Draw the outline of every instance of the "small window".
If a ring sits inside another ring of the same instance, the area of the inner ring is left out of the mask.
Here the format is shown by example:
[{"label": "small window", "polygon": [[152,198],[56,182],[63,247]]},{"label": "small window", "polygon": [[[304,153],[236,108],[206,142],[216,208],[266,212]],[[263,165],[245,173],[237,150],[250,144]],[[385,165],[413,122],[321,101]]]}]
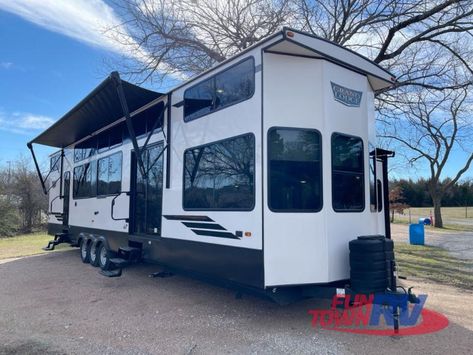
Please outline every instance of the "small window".
[{"label": "small window", "polygon": [[213,109],[214,93],[215,90],[214,85],[214,78],[204,81],[193,87],[185,91],[184,97],[185,107],[184,105],[185,119],[187,121],[192,120],[208,113]]},{"label": "small window", "polygon": [[60,155],[58,154],[56,155],[51,157],[50,160],[50,172],[57,171],[59,171],[60,163]]},{"label": "small window", "polygon": [[364,171],[363,148],[363,143],[361,138],[335,133],[332,136],[332,201],[334,210],[338,212],[358,212],[364,210]]},{"label": "small window", "polygon": [[254,88],[254,60],[245,60],[245,61],[215,76],[215,90],[216,94],[215,109],[231,105],[231,104],[242,101],[252,96]]},{"label": "small window", "polygon": [[322,175],[321,152],[321,137],[318,131],[310,129],[282,128],[273,128],[268,132],[269,194],[269,207],[272,211],[281,212],[313,212],[320,211],[322,207]]},{"label": "small window", "polygon": [[183,204],[185,209],[214,210],[252,210],[254,205],[255,141],[252,133],[188,150],[184,153],[184,187]]},{"label": "small window", "polygon": [[96,137],[92,137],[75,146],[74,153],[74,161],[77,162],[83,160],[92,156],[97,153],[97,139]]},{"label": "small window", "polygon": [[121,192],[122,170],[122,154],[123,153],[119,152],[104,158],[98,160],[97,195],[111,195],[116,194]]},{"label": "small window", "polygon": [[[161,116],[162,112],[164,109],[164,103],[161,102],[139,113],[132,117],[132,123],[134,132],[137,137],[145,135],[146,133],[150,133],[154,126],[156,125],[156,128],[162,127],[163,123],[163,119]],[[125,135],[128,136],[128,130],[124,121]],[[158,122],[156,121],[161,120]]]},{"label": "small window", "polygon": [[73,198],[88,198],[96,196],[96,187],[97,189],[96,180],[97,173],[96,171],[98,162],[94,161],[74,168],[73,175]]},{"label": "small window", "polygon": [[184,93],[184,120],[189,121],[197,118],[217,110],[248,99],[253,95],[255,84],[254,57],[249,57],[241,62],[203,81],[188,89]]}]

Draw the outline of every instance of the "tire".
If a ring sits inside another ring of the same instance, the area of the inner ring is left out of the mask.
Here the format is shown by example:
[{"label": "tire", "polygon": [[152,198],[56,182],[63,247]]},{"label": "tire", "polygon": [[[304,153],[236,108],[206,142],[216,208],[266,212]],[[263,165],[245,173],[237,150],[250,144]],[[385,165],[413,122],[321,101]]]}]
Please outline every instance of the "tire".
[{"label": "tire", "polygon": [[362,240],[358,239],[356,240],[350,241],[349,246],[349,250],[353,252],[358,253],[366,254],[374,252],[381,252],[385,251],[388,252],[393,250],[393,245],[392,241],[388,242],[378,239],[366,239]]},{"label": "tire", "polygon": [[105,244],[101,243],[97,251],[98,266],[103,270],[105,271],[113,269],[113,265],[111,261],[110,262],[111,256],[111,252],[106,248]]},{"label": "tire", "polygon": [[351,270],[350,275],[351,279],[366,280],[366,281],[383,279],[383,280],[388,278],[388,273],[386,269],[380,269],[376,270],[369,271]]},{"label": "tire", "polygon": [[86,239],[82,239],[80,243],[80,253],[81,259],[83,263],[89,263],[90,261],[90,243]]},{"label": "tire", "polygon": [[98,267],[99,265],[98,249],[100,248],[101,243],[94,243],[96,242],[92,243],[89,249],[89,253],[90,257],[89,256],[90,262],[90,264],[95,267]]},{"label": "tire", "polygon": [[386,261],[377,261],[369,260],[370,259],[362,261],[356,260],[351,260],[350,265],[351,269],[359,271],[369,271],[386,270]]}]

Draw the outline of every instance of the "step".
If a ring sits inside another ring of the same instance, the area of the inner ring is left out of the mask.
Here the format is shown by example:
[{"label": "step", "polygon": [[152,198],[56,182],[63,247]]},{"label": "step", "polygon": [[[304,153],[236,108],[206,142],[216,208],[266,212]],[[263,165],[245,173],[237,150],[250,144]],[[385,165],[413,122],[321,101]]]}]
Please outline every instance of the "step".
[{"label": "step", "polygon": [[100,270],[99,273],[104,276],[109,277],[120,277],[122,274],[122,269],[118,269],[114,270]]},{"label": "step", "polygon": [[134,262],[139,261],[140,257],[141,259],[141,252],[143,251],[139,248],[132,247],[128,246],[123,246],[125,247],[120,247],[118,251],[118,257],[126,260],[129,262]]},{"label": "step", "polygon": [[128,265],[129,263],[129,261],[125,259],[116,257],[118,258],[111,258],[110,261],[111,262],[117,267],[122,268]]}]

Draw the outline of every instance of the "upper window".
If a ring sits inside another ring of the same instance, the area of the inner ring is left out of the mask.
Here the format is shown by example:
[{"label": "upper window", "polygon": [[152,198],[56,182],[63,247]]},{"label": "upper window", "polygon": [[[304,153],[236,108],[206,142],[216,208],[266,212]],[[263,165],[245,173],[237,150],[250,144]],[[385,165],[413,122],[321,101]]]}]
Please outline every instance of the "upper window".
[{"label": "upper window", "polygon": [[365,203],[364,198],[364,170],[363,147],[363,143],[361,138],[337,133],[332,134],[332,201],[334,210],[338,212],[350,212],[363,211]]},{"label": "upper window", "polygon": [[214,111],[248,99],[253,95],[255,83],[254,58],[250,57],[243,61],[186,90],[184,93],[184,121],[190,121]]},{"label": "upper window", "polygon": [[321,137],[318,131],[310,129],[282,128],[274,128],[269,131],[268,137],[269,189],[269,206],[271,210],[279,212],[313,212],[320,211],[322,207],[322,175],[321,152]]},{"label": "upper window", "polygon": [[50,170],[51,172],[55,171],[59,171],[60,160],[60,156],[58,153],[50,158]]},{"label": "upper window", "polygon": [[97,188],[97,195],[110,195],[117,194],[121,192],[122,171],[122,154],[123,153],[119,152],[104,158],[98,160],[98,164],[97,171],[98,169]]},{"label": "upper window", "polygon": [[236,137],[188,150],[184,153],[184,185],[183,204],[185,209],[251,210],[254,206],[255,154],[255,141],[252,133]]},{"label": "upper window", "polygon": [[73,198],[87,198],[96,196],[96,190],[97,162],[93,161],[74,168],[73,175]]},{"label": "upper window", "polygon": [[74,161],[76,162],[90,157],[96,154],[97,148],[97,137],[92,137],[76,145],[74,149]]}]

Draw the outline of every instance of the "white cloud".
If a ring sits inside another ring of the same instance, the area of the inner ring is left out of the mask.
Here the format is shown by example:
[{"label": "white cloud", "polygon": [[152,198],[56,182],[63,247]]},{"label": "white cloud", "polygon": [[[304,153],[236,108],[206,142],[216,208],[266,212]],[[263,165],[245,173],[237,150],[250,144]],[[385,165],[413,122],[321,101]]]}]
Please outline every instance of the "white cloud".
[{"label": "white cloud", "polygon": [[[150,62],[150,55],[140,47],[130,36],[112,7],[102,0],[0,0],[0,10],[8,11],[21,17],[28,21],[54,32],[62,34],[92,46],[130,57],[142,62]],[[162,62],[159,70],[168,71],[169,67]],[[106,31],[113,28],[113,31]]]},{"label": "white cloud", "polygon": [[18,134],[28,135],[37,131],[43,130],[47,128],[52,125],[55,121],[54,119],[47,116],[34,114],[30,113],[16,112],[10,114],[0,111],[0,130]]},{"label": "white cloud", "polygon": [[[14,0],[0,0],[0,9],[17,15],[28,21],[54,32],[62,34],[80,41],[84,43],[120,54],[127,54],[131,53],[128,47],[122,43],[130,43],[131,39],[121,25],[121,21],[112,8],[102,0]],[[112,27],[119,28],[121,34],[113,38],[105,32]],[[145,54],[134,51],[135,52],[131,54],[138,59]]]},{"label": "white cloud", "polygon": [[12,68],[13,64],[12,62],[0,62],[0,67],[7,70],[11,68]]}]

